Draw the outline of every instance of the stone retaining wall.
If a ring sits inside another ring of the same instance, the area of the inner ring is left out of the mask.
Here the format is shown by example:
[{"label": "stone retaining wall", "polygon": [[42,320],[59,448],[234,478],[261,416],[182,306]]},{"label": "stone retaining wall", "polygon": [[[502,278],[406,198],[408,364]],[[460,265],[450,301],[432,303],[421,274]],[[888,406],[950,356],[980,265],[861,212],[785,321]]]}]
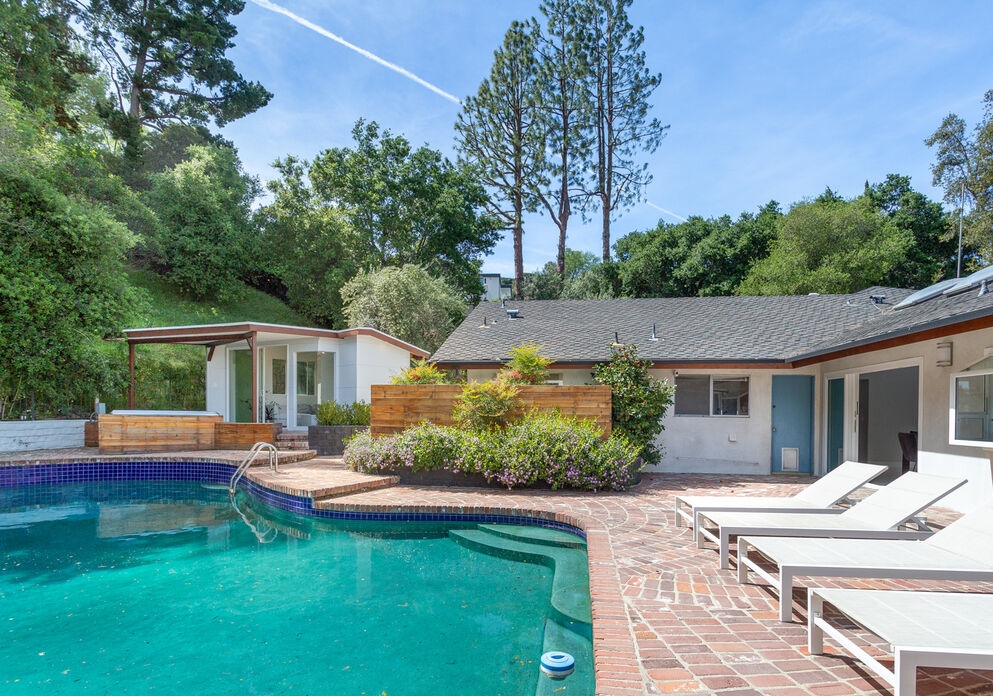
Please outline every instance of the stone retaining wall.
[{"label": "stone retaining wall", "polygon": [[84,447],[84,427],[86,420],[52,420],[0,421],[0,452],[11,452],[44,449]]}]

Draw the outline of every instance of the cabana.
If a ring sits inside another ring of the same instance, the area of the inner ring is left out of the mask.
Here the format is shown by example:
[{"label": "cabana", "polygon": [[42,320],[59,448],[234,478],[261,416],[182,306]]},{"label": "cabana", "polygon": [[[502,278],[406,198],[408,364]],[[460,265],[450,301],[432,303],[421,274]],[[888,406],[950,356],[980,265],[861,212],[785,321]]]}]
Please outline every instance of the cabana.
[{"label": "cabana", "polygon": [[426,351],[373,328],[356,328],[336,330],[245,322],[241,323],[129,329],[124,331],[129,350],[129,382],[128,408],[134,410],[139,399],[135,377],[136,347],[148,344],[177,344],[202,346],[205,350],[206,392],[206,410],[217,413],[227,422],[247,423],[274,422],[292,430],[316,424],[316,411],[320,403],[327,401],[350,403],[361,400],[370,401],[370,385],[385,383],[410,364],[411,358],[427,358]]}]

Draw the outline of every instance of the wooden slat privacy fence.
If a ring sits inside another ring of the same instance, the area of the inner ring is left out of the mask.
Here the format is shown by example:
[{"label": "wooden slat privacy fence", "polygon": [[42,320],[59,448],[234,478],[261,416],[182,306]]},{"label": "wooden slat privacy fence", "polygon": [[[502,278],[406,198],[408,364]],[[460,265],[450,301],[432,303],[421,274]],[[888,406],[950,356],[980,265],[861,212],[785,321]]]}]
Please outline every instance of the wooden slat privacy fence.
[{"label": "wooden slat privacy fence", "polygon": [[[462,385],[372,385],[371,390],[371,432],[374,436],[393,434],[401,431],[407,427],[426,421],[439,425],[452,425],[452,408],[462,389]],[[525,409],[557,410],[563,414],[596,421],[607,437],[611,427],[611,390],[605,385],[573,386],[536,385],[519,387],[519,399]]]},{"label": "wooden slat privacy fence", "polygon": [[174,451],[214,449],[214,425],[223,421],[221,415],[192,415],[186,416],[164,415],[131,415],[103,414],[98,417],[99,452],[104,453],[125,453],[155,451]]},{"label": "wooden slat privacy fence", "polygon": [[277,425],[270,423],[225,423],[220,415],[164,415],[102,414],[89,430],[88,441],[99,447],[100,453],[126,453],[221,449],[248,450],[258,441],[275,443]]},{"label": "wooden slat privacy fence", "polygon": [[277,432],[277,425],[273,423],[216,423],[214,429],[214,446],[218,449],[232,449],[236,450],[251,449],[254,444],[261,441],[275,443]]}]

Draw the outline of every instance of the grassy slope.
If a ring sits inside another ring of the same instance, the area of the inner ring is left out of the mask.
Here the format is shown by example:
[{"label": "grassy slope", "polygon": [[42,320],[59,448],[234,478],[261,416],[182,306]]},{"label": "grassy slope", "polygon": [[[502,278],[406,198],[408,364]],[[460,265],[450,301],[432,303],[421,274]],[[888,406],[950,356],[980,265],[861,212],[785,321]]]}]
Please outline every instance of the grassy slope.
[{"label": "grassy slope", "polygon": [[149,271],[133,271],[129,275],[133,285],[142,289],[147,293],[149,301],[146,315],[141,323],[142,327],[173,326],[251,321],[267,323],[302,326],[310,325],[308,321],[279,300],[249,287],[240,299],[223,303],[208,301],[198,302],[182,296],[162,277]]}]

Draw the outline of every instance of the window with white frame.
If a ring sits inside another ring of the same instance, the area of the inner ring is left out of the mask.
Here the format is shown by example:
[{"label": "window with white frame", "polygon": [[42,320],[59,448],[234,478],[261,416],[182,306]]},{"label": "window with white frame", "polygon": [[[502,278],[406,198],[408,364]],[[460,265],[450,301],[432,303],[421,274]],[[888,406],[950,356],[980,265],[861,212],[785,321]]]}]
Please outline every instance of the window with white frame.
[{"label": "window with white frame", "polygon": [[681,375],[674,378],[676,387],[674,409],[674,415],[713,416],[749,416],[749,377],[731,377],[707,375]]},{"label": "window with white frame", "polygon": [[952,412],[950,439],[952,443],[967,445],[972,444],[989,447],[988,443],[993,442],[993,358],[988,358],[960,373],[953,375],[951,388]]}]

